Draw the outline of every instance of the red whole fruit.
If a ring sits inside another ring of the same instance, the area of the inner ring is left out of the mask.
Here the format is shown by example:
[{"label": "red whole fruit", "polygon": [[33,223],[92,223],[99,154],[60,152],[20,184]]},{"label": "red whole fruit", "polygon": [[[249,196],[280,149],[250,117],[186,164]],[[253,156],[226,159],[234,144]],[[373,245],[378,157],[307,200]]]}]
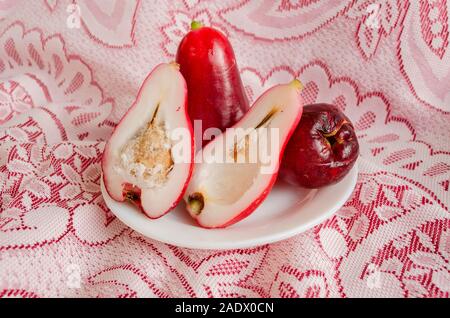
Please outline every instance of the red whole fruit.
[{"label": "red whole fruit", "polygon": [[304,106],[301,120],[289,141],[285,151],[280,170],[280,178],[291,184],[308,188],[317,188],[337,183],[351,170],[359,154],[359,146],[353,125],[346,115],[334,105],[326,104],[316,104]]},{"label": "red whole fruit", "polygon": [[201,132],[203,136],[196,136],[196,147],[203,146],[209,142],[208,138],[203,138],[205,130],[209,128],[217,128],[223,131],[227,128],[233,126],[250,108],[245,94],[232,46],[224,34],[212,28],[203,26],[194,20],[191,25],[191,30],[182,40],[178,48],[176,60],[180,66],[180,70],[187,83],[188,91],[188,113],[192,121],[201,120],[202,127]]}]

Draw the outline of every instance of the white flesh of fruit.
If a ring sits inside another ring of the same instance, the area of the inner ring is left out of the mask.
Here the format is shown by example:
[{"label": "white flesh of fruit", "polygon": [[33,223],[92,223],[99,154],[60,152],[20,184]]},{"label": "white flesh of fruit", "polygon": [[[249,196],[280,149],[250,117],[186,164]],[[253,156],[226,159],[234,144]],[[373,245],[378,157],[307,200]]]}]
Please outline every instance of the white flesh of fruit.
[{"label": "white flesh of fruit", "polygon": [[[300,94],[301,83],[296,80],[288,84],[275,86],[264,93],[255,103],[248,112],[233,128],[242,128],[246,131],[254,132],[239,140],[227,148],[229,138],[233,139],[233,134],[229,129],[206,146],[197,156],[203,156],[203,160],[197,157],[193,176],[184,197],[190,214],[203,226],[209,228],[222,227],[239,218],[243,212],[260,204],[273,184],[278,170],[281,152],[288,138],[299,121],[303,107]],[[267,134],[268,145],[271,145],[270,138],[276,138],[279,146],[276,150],[266,149],[275,163],[275,168],[269,173],[262,173],[264,164],[259,160],[250,160],[249,149],[258,143],[253,143],[257,134],[261,138],[263,134]],[[214,155],[217,159],[227,157],[229,161],[225,163],[219,163],[213,161]],[[270,128],[277,128],[279,133],[277,137],[271,137]],[[269,128],[265,130],[260,128]]]},{"label": "white flesh of fruit", "polygon": [[[168,211],[178,199],[185,186],[190,174],[191,162],[175,162],[172,155],[173,142],[170,137],[174,128],[184,128],[187,133],[192,133],[184,108],[186,100],[186,87],[185,82],[176,64],[161,64],[147,77],[142,86],[135,103],[116,128],[105,148],[103,167],[105,186],[112,198],[118,201],[124,201],[123,187],[127,184],[140,188],[142,209],[149,217],[156,218]],[[184,149],[189,152],[186,156],[191,159],[192,147],[185,147]],[[185,136],[191,139],[187,142],[192,143],[192,136]]]}]

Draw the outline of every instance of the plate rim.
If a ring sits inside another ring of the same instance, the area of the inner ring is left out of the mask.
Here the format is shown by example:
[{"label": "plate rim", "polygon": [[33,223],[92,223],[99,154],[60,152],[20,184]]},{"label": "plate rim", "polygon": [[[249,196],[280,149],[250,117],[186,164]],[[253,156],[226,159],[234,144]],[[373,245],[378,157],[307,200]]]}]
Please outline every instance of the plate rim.
[{"label": "plate rim", "polygon": [[[192,241],[183,242],[167,239],[159,235],[151,236],[148,235],[129,222],[129,218],[124,218],[121,214],[114,211],[107,202],[112,199],[106,191],[103,180],[103,173],[101,176],[100,186],[102,195],[106,205],[117,218],[128,227],[146,237],[170,245],[185,248],[203,250],[225,250],[255,247],[282,241],[304,232],[325,221],[337,212],[345,203],[353,192],[357,184],[358,170],[358,162],[355,162],[354,166],[344,178],[350,177],[350,183],[343,196],[341,196],[334,206],[327,211],[308,223],[304,223],[281,232],[270,233],[266,235],[257,237],[234,241],[214,241],[200,240],[195,244],[191,244]],[[198,227],[205,231],[215,231],[215,229],[205,229]],[[342,180],[335,184],[337,186]],[[315,191],[320,191],[320,188]],[[116,202],[120,204],[122,202]]]}]

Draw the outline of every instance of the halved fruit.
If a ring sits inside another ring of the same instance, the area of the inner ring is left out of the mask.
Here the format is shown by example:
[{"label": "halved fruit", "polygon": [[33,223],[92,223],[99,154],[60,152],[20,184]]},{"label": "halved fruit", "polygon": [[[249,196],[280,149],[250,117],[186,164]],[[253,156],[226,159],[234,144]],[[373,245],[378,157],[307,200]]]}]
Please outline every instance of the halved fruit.
[{"label": "halved fruit", "polygon": [[194,173],[185,195],[187,209],[193,218],[202,226],[208,228],[218,228],[228,226],[244,218],[253,212],[263,201],[270,191],[276,179],[281,158],[287,142],[299,122],[302,112],[301,84],[297,79],[288,84],[274,86],[263,94],[244,117],[232,127],[219,136],[197,153]]},{"label": "halved fruit", "polygon": [[186,109],[187,99],[187,93],[186,84],[177,64],[159,64],[146,78],[139,91],[136,101],[121,120],[107,143],[103,154],[102,165],[104,184],[107,191],[112,198],[117,201],[129,201],[140,207],[145,214],[151,218],[158,218],[172,209],[182,197],[192,174],[194,150],[193,131]]}]

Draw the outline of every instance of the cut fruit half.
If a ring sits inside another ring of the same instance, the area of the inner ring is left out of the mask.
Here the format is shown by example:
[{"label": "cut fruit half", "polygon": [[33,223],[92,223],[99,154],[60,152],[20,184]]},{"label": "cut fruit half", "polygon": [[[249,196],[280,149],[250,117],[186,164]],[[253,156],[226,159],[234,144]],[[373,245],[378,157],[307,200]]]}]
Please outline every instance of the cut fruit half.
[{"label": "cut fruit half", "polygon": [[192,127],[186,110],[187,94],[186,84],[177,64],[159,64],[146,78],[139,91],[135,102],[119,123],[105,147],[102,162],[103,175],[105,187],[111,197],[117,201],[129,201],[140,207],[145,214],[151,218],[158,218],[172,209],[182,197],[191,176],[193,166],[194,146]]},{"label": "cut fruit half", "polygon": [[208,228],[218,228],[228,226],[244,218],[250,214],[259,206],[269,193],[276,179],[280,162],[286,143],[300,120],[303,105],[300,93],[302,86],[297,79],[288,84],[274,86],[263,94],[254,104],[246,115],[230,129],[228,129],[196,154],[194,173],[185,195],[187,209],[192,217],[202,226]]}]

